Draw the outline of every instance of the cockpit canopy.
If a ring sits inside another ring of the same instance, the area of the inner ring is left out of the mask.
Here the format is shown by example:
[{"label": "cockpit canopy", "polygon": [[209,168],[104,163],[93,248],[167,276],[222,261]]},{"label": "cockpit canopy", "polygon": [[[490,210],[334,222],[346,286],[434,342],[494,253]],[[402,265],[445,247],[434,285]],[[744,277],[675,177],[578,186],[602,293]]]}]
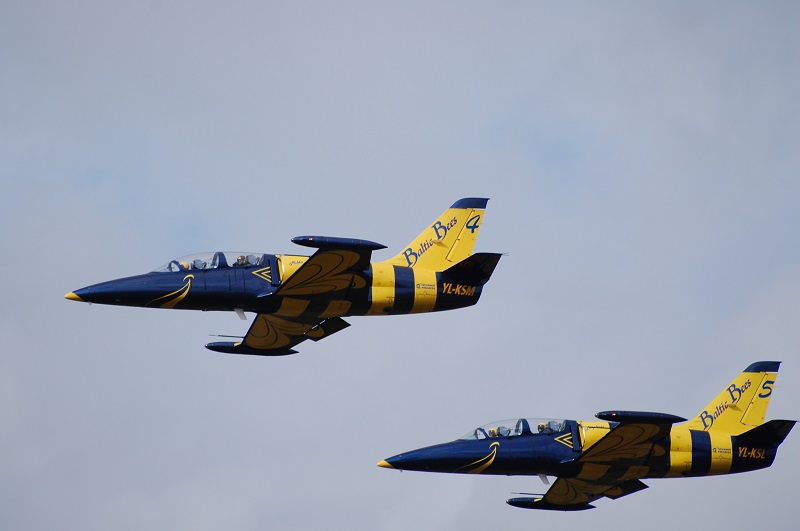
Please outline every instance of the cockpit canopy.
[{"label": "cockpit canopy", "polygon": [[172,260],[166,264],[154,270],[153,272],[175,272],[191,270],[209,269],[213,269],[225,267],[245,267],[261,265],[267,261],[267,255],[262,253],[242,252],[209,252],[189,255],[176,259]]},{"label": "cockpit canopy", "polygon": [[555,419],[521,418],[516,419],[497,421],[481,426],[459,438],[461,440],[480,440],[488,438],[517,436],[535,433],[553,433],[563,431],[567,420],[561,419]]}]

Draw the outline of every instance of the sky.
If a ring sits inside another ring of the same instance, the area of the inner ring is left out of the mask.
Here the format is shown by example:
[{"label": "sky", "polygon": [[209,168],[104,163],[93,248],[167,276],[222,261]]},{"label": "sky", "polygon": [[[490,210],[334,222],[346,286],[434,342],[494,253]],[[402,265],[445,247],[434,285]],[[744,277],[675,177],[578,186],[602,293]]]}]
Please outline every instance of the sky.
[{"label": "sky", "polygon": [[[693,416],[745,367],[757,360],[783,361],[767,418],[800,419],[800,99],[800,4],[785,2],[288,2],[155,0],[147,2],[5,0],[0,6],[0,254],[2,259],[0,329],[0,529],[271,529],[458,530],[489,527],[594,526],[599,517],[622,529],[793,527],[800,457],[798,433],[790,433],[771,468],[743,475],[646,481],[650,489],[583,513],[527,511],[504,504],[511,492],[544,492],[538,477],[484,477],[387,471],[375,463],[397,453],[450,440],[493,420],[521,417],[592,419],[597,410],[632,409]],[[222,250],[305,254],[289,240],[302,233],[361,238],[388,245],[374,260],[389,259],[458,198],[490,197],[476,251],[505,253],[477,306],[442,314],[347,318],[353,327],[281,359],[227,355],[205,350],[210,334],[243,334],[249,326],[232,313],[204,313],[88,305],[63,300],[64,293],[102,281],[143,273],[184,254]]]}]

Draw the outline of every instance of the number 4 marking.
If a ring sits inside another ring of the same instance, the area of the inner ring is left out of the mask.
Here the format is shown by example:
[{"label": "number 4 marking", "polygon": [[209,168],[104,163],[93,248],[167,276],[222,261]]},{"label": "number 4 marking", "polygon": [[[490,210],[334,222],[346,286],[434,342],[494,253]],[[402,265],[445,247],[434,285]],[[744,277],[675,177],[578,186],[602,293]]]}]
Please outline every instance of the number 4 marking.
[{"label": "number 4 marking", "polygon": [[465,226],[473,233],[479,228],[480,215],[476,215],[469,219]]}]

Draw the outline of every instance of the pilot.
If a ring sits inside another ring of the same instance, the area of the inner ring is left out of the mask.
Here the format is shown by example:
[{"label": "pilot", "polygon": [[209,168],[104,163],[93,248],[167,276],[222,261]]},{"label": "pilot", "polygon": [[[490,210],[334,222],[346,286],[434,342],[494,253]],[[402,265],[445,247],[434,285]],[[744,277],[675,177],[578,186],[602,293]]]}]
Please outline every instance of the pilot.
[{"label": "pilot", "polygon": [[543,433],[551,431],[550,430],[546,422],[540,422],[538,425],[538,429],[539,433]]},{"label": "pilot", "polygon": [[488,436],[491,438],[494,438],[498,436],[498,432],[497,429],[493,428],[490,428],[488,432]]},{"label": "pilot", "polygon": [[246,256],[242,255],[239,255],[234,265],[237,266],[247,266],[251,265],[248,260]]}]

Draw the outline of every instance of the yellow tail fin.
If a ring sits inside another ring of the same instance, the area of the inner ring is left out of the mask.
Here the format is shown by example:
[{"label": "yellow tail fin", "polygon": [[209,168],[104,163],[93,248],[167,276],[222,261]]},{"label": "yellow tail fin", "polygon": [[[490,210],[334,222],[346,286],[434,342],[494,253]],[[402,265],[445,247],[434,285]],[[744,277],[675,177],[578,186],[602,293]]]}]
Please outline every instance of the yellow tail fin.
[{"label": "yellow tail fin", "polygon": [[471,255],[479,232],[488,198],[465,198],[457,201],[442,214],[401,252],[393,258],[384,262],[388,264],[442,271]]},{"label": "yellow tail fin", "polygon": [[727,387],[695,417],[682,427],[691,429],[709,431],[722,431],[735,435],[742,433],[756,426],[763,424],[768,405],[772,394],[780,362],[770,361],[762,361],[751,364]]}]

